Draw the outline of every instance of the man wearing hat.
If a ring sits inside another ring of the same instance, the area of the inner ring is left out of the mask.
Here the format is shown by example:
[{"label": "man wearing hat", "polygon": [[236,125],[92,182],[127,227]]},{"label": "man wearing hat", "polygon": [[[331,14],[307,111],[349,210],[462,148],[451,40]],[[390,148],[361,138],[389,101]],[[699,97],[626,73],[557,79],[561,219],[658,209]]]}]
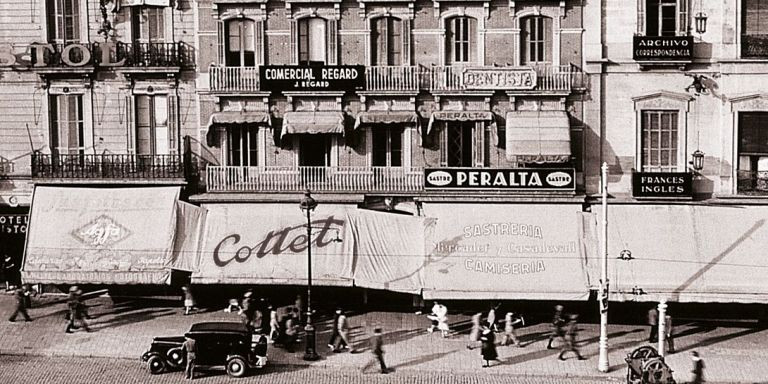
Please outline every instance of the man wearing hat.
[{"label": "man wearing hat", "polygon": [[90,333],[90,330],[85,320],[88,317],[84,303],[82,301],[82,291],[76,286],[70,287],[70,293],[68,301],[69,317],[69,321],[64,333],[72,333],[72,328],[77,328],[75,321],[79,322],[81,327]]},{"label": "man wearing hat", "polygon": [[568,323],[567,329],[565,333],[564,339],[565,343],[564,343],[558,356],[558,360],[565,360],[564,357],[567,352],[574,352],[579,360],[583,360],[585,359],[580,353],[576,345],[578,328],[577,323],[578,315],[572,314],[567,317],[569,318]]},{"label": "man wearing hat", "polygon": [[27,302],[30,294],[29,285],[25,284],[20,288],[16,288],[14,296],[15,294],[16,305],[15,310],[8,320],[10,322],[14,322],[18,314],[21,314],[24,318],[26,322],[32,321],[27,312]]}]

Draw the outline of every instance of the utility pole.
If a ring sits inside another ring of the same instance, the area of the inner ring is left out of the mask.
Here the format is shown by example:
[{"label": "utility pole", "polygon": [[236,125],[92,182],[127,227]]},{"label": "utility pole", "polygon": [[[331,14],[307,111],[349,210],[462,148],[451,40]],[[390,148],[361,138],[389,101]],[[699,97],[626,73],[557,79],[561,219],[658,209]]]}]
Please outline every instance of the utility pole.
[{"label": "utility pole", "polygon": [[607,181],[608,167],[607,162],[603,162],[601,169],[601,193],[602,203],[601,242],[602,262],[599,300],[600,304],[600,324],[599,353],[598,370],[604,373],[609,371],[607,326],[608,322],[608,294],[609,290],[608,275],[608,257],[607,234],[608,223],[607,216]]}]

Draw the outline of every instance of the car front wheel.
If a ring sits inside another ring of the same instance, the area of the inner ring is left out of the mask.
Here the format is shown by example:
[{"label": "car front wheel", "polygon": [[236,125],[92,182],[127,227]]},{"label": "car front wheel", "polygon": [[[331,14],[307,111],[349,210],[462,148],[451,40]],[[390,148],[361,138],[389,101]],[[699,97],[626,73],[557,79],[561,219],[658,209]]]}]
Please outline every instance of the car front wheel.
[{"label": "car front wheel", "polygon": [[244,377],[246,370],[246,363],[244,359],[239,357],[231,358],[227,363],[226,370],[228,375],[234,377]]},{"label": "car front wheel", "polygon": [[167,352],[168,363],[171,367],[176,368],[182,367],[186,364],[184,351],[180,348],[173,348]]},{"label": "car front wheel", "polygon": [[155,355],[148,358],[147,365],[149,370],[151,374],[158,374],[162,373],[165,369],[166,364],[164,360],[159,356]]}]

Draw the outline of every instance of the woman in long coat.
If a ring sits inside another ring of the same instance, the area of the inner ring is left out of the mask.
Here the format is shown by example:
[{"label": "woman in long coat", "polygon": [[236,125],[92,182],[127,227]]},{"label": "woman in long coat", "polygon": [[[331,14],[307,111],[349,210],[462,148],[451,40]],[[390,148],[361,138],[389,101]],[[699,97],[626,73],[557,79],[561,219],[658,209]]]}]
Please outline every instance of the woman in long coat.
[{"label": "woman in long coat", "polygon": [[498,356],[495,344],[495,336],[493,332],[487,327],[483,327],[483,330],[480,339],[482,343],[481,351],[481,355],[484,362],[482,367],[490,367],[490,360],[498,360]]}]

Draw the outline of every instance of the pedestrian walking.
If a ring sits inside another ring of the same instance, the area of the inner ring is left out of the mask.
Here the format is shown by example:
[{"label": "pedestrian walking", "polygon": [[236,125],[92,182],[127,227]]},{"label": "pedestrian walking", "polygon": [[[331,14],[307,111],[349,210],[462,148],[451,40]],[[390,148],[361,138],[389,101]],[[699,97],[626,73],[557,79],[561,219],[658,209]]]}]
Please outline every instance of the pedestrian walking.
[{"label": "pedestrian walking", "polygon": [[68,300],[69,320],[64,333],[72,333],[72,329],[84,328],[86,332],[90,332],[90,328],[85,320],[90,317],[88,315],[86,306],[82,299],[82,291],[74,285],[75,290],[70,292],[70,296]]},{"label": "pedestrian walking", "polygon": [[268,343],[272,344],[279,339],[281,330],[279,326],[277,310],[270,304],[268,308],[269,310],[269,315],[270,319],[269,326],[268,339]]},{"label": "pedestrian walking", "polygon": [[496,312],[500,305],[500,303],[490,307],[487,317],[487,319],[488,327],[494,332],[498,332],[497,321]]},{"label": "pedestrian walking", "polygon": [[471,321],[472,327],[470,331],[467,349],[472,350],[480,340],[481,326],[481,319],[483,313],[479,312],[472,316]]},{"label": "pedestrian walking", "polygon": [[189,315],[194,310],[196,310],[195,306],[196,302],[192,293],[191,287],[188,283],[182,287],[184,299],[184,303],[185,310],[184,315]]},{"label": "pedestrian walking", "polygon": [[510,342],[518,347],[522,347],[516,335],[515,329],[515,325],[522,323],[522,317],[516,315],[512,312],[507,312],[505,316],[504,336],[501,343],[504,346],[509,345]]},{"label": "pedestrian walking", "polygon": [[27,312],[27,306],[28,299],[31,293],[29,289],[29,286],[25,284],[21,287],[16,289],[14,293],[15,299],[15,309],[11,316],[9,317],[8,321],[13,323],[18,315],[21,314],[24,318],[26,323],[32,321],[30,317]]},{"label": "pedestrian walking", "polygon": [[194,380],[194,371],[196,360],[196,341],[192,338],[186,337],[182,347],[186,355],[186,361],[185,378],[188,380]]},{"label": "pedestrian walking", "polygon": [[283,341],[283,346],[288,352],[293,353],[294,351],[294,346],[297,341],[298,335],[298,324],[295,318],[294,309],[290,307],[289,312],[286,316]]},{"label": "pedestrian walking", "polygon": [[12,290],[16,288],[16,277],[15,279],[16,271],[16,265],[10,255],[5,254],[3,258],[3,278],[6,284],[6,291]]},{"label": "pedestrian walking", "polygon": [[372,366],[378,362],[380,366],[380,373],[385,374],[389,373],[383,358],[384,351],[383,350],[383,337],[381,328],[378,327],[374,329],[374,333],[370,340],[370,345],[374,358],[367,363],[363,366],[362,371],[364,373]]},{"label": "pedestrian walking", "polygon": [[333,351],[337,353],[349,348],[350,343],[349,332],[349,323],[345,311],[341,311],[338,318],[337,326],[337,330],[339,337],[339,342],[337,347],[336,345]]},{"label": "pedestrian walking", "polygon": [[554,339],[558,338],[564,341],[565,330],[564,329],[566,322],[563,316],[563,312],[564,308],[562,305],[556,305],[555,310],[551,324],[551,332],[548,340],[547,349],[552,349],[552,344]]},{"label": "pedestrian walking", "polygon": [[583,360],[585,359],[580,353],[576,345],[577,339],[577,323],[578,315],[574,314],[570,314],[565,335],[565,342],[562,347],[558,359],[564,362],[564,355],[570,351],[575,353],[579,360]]},{"label": "pedestrian walking", "polygon": [[303,323],[303,319],[304,319],[303,315],[305,312],[305,308],[303,300],[301,294],[297,294],[296,297],[294,304],[295,308],[297,308],[298,312],[297,313],[298,315],[297,320],[299,323]]},{"label": "pedestrian walking", "polygon": [[260,334],[258,338],[254,348],[254,354],[257,359],[257,367],[262,367],[266,366],[267,362],[267,356],[268,342],[267,338],[264,334]]},{"label": "pedestrian walking", "polygon": [[435,328],[441,331],[442,337],[447,337],[450,329],[447,323],[447,314],[448,310],[446,306],[436,302],[435,303],[432,308],[432,313],[427,316],[432,322],[429,328],[427,329],[429,333],[433,332]]},{"label": "pedestrian walking", "polygon": [[490,367],[490,361],[494,360],[498,360],[498,356],[495,344],[495,335],[493,331],[484,325],[480,339],[482,343],[481,350],[481,354],[483,361],[483,367]]},{"label": "pedestrian walking", "polygon": [[692,373],[693,378],[692,379],[691,384],[700,384],[704,382],[703,373],[704,367],[704,362],[700,357],[698,351],[692,351],[691,356],[693,364]]},{"label": "pedestrian walking", "polygon": [[650,327],[648,342],[653,343],[657,341],[658,335],[658,318],[659,314],[657,309],[654,305],[648,312],[647,317],[647,322]]},{"label": "pedestrian walking", "polygon": [[671,354],[675,353],[674,340],[674,335],[673,320],[670,315],[666,315],[665,318],[666,327],[665,332],[666,338],[665,338],[667,345],[667,351]]},{"label": "pedestrian walking", "polygon": [[252,297],[253,291],[248,289],[244,294],[239,313],[241,317],[242,322],[247,326],[249,330],[252,330],[254,311],[255,313],[255,304]]},{"label": "pedestrian walking", "polygon": [[333,319],[331,325],[331,336],[328,343],[328,348],[332,351],[336,349],[336,344],[338,337],[339,339],[338,324],[339,318],[342,312],[341,308],[337,307],[334,313]]}]

